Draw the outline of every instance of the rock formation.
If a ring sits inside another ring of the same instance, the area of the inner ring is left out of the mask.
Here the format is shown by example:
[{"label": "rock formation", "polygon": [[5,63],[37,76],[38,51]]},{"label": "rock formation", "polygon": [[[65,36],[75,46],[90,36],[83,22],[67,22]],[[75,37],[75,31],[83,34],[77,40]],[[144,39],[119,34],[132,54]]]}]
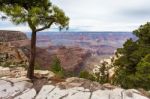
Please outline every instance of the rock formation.
[{"label": "rock formation", "polygon": [[[80,71],[80,70],[82,67],[84,62],[89,55],[90,55],[89,52],[78,47],[60,47],[58,46],[53,49],[51,48],[49,49],[37,47],[36,54],[36,62],[35,64],[37,69],[50,69],[51,63],[52,65],[53,57],[56,56],[57,56],[61,62],[61,66],[67,71],[75,72]],[[14,63],[14,64],[19,62],[26,63],[25,65],[28,65],[28,61],[30,57],[30,41],[24,33],[16,31],[2,31],[1,29],[0,34],[0,43],[1,41],[0,50],[1,48],[0,58],[2,55],[3,59],[5,56],[5,63],[6,61],[6,56],[8,55],[12,57],[13,57],[13,59],[7,58],[7,62],[8,60],[10,61]],[[53,51],[54,50],[56,51]]]},{"label": "rock formation", "polygon": [[0,30],[0,42],[8,42],[12,41],[23,40],[27,39],[27,37],[24,33],[17,31],[12,31]]},{"label": "rock formation", "polygon": [[65,70],[73,72],[77,72],[81,70],[83,67],[83,65],[85,61],[90,55],[91,54],[87,51],[79,47],[71,47],[65,48],[67,47],[62,47],[58,49],[56,53],[57,57],[60,59],[61,65]]},{"label": "rock formation", "polygon": [[[41,76],[46,77],[44,81],[44,79],[40,77],[39,80],[34,80],[32,81],[28,79],[24,76],[19,76],[15,78],[11,76],[13,74],[11,74],[8,76],[6,76],[0,77],[0,99],[150,99],[146,96],[145,92],[142,92],[134,89],[130,89],[126,90],[119,87],[108,84],[104,84],[102,85],[96,82],[94,82],[84,79],[75,77],[69,78],[66,79],[56,83],[53,79],[50,79],[55,76],[49,71],[36,71],[36,76],[39,75],[43,75]],[[5,72],[7,71],[9,75],[8,69],[1,67],[0,70],[0,74],[2,71]],[[20,70],[16,72],[21,72],[26,71],[22,68],[23,69],[20,68],[12,70],[10,71]]]},{"label": "rock formation", "polygon": [[28,65],[28,59],[22,50],[17,48],[14,46],[12,46],[10,42],[4,42],[2,43],[1,41],[0,46],[0,65],[6,66],[7,64],[7,66],[14,65],[18,65],[16,66],[21,65]]},{"label": "rock formation", "polygon": [[[27,40],[27,36],[23,33],[18,31],[12,31],[0,30],[0,65],[3,66],[17,66],[28,65],[28,58],[24,53],[18,46],[22,45],[21,42],[21,41],[25,41]],[[15,42],[20,42],[20,44],[16,44],[15,46]]]}]

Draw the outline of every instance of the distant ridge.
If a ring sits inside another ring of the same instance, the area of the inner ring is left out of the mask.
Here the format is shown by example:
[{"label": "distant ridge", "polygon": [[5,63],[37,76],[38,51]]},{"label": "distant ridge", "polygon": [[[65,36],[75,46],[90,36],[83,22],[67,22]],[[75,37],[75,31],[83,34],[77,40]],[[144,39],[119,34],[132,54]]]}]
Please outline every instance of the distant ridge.
[{"label": "distant ridge", "polygon": [[10,31],[4,30],[0,30],[0,42],[7,42],[19,40],[23,40],[27,39],[27,37],[25,33],[18,31]]}]

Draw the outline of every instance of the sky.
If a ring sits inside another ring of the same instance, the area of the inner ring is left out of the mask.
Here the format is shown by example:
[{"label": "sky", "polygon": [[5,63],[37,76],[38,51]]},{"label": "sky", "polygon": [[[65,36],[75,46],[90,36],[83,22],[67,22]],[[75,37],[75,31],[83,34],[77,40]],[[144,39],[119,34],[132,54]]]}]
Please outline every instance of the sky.
[{"label": "sky", "polygon": [[[146,22],[150,21],[150,0],[51,0],[52,3],[63,9],[66,14],[70,19],[69,31],[132,31],[137,28],[141,25],[146,23]],[[22,25],[16,26],[11,23],[12,22],[6,21],[0,21],[0,29],[10,30],[29,31],[31,31],[30,30],[27,25]],[[54,26],[50,29],[46,30],[47,31],[58,31],[58,27],[57,29],[56,26]]]}]

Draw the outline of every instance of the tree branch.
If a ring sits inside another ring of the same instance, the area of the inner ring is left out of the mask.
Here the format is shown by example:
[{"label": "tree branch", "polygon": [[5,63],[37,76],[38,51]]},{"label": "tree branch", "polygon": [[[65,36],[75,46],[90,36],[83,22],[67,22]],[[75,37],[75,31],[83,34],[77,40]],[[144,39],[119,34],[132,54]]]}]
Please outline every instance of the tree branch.
[{"label": "tree branch", "polygon": [[37,32],[50,28],[50,27],[53,23],[53,21],[51,22],[47,25],[41,28],[37,29],[36,28],[36,32]]}]

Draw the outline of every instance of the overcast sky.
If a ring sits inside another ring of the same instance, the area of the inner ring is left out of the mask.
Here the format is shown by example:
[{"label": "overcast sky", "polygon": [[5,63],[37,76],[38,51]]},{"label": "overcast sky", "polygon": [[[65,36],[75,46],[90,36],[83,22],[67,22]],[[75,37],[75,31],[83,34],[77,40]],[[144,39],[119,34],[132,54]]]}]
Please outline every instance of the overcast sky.
[{"label": "overcast sky", "polygon": [[[132,31],[138,27],[142,24],[146,23],[146,22],[150,21],[150,0],[51,0],[53,4],[55,4],[61,8],[65,11],[66,15],[70,17],[70,31]],[[29,30],[26,25],[17,26],[13,25],[9,22],[8,21],[2,22],[0,20],[0,29],[20,30],[23,31],[29,31]],[[58,29],[52,28],[51,31],[55,31]]]}]

